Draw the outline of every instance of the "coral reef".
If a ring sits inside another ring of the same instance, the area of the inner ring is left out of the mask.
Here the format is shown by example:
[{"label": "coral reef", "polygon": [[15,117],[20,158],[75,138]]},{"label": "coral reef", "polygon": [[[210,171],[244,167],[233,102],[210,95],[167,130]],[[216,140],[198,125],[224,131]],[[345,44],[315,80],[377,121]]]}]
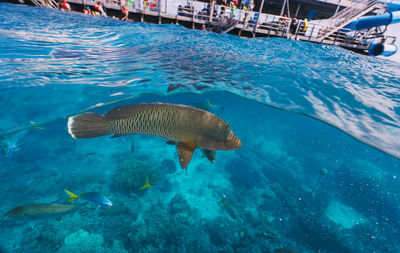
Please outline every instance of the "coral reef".
[{"label": "coral reef", "polygon": [[160,167],[160,172],[167,174],[172,174],[176,172],[177,168],[176,164],[170,159],[165,159],[161,162]]},{"label": "coral reef", "polygon": [[155,180],[158,174],[156,168],[152,164],[145,160],[130,159],[124,161],[120,163],[118,167],[115,171],[112,176],[112,180],[111,185],[114,190],[127,194],[132,193],[138,193],[140,192],[139,188],[144,185],[147,175],[150,180]]},{"label": "coral reef", "polygon": [[68,253],[72,252],[93,253],[100,253],[104,252],[117,253],[127,253],[123,246],[119,241],[115,240],[111,248],[106,248],[104,245],[104,237],[100,234],[92,234],[86,231],[81,229],[67,236],[64,241],[64,245],[56,253]]},{"label": "coral reef", "polygon": [[236,158],[227,162],[225,166],[225,170],[230,174],[230,180],[235,189],[252,189],[255,187],[260,185],[263,179],[262,175],[255,164],[252,164],[251,162]]}]

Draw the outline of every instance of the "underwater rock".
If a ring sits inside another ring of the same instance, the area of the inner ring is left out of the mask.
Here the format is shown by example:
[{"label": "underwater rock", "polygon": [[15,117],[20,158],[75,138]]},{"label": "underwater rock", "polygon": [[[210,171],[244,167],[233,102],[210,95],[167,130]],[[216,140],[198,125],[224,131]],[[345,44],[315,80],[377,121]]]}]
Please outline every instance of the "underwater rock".
[{"label": "underwater rock", "polygon": [[[174,238],[175,234],[176,226],[168,225],[170,226],[165,226],[165,224],[170,224],[170,217],[165,207],[164,209],[162,203],[158,203],[152,206],[147,206],[142,215],[142,221],[135,224],[128,235],[128,247],[131,252],[162,252],[159,248],[167,247],[168,246],[166,242],[168,238]],[[153,251],[148,251],[149,247],[151,247]]]},{"label": "underwater rock", "polygon": [[237,188],[252,189],[257,186],[259,186],[263,179],[262,174],[256,169],[254,164],[244,160],[235,158],[226,163],[225,169],[230,175],[230,180],[234,187]]},{"label": "underwater rock", "polygon": [[209,236],[210,240],[212,244],[219,247],[227,244],[229,243],[227,243],[230,238],[229,233],[227,233],[227,227],[223,226],[220,224],[224,224],[222,219],[217,221],[211,222],[207,225],[206,230]]},{"label": "underwater rock", "polygon": [[124,161],[120,163],[118,167],[112,176],[111,183],[112,188],[119,192],[127,194],[132,193],[146,192],[144,191],[140,191],[139,188],[145,184],[146,180],[146,175],[152,182],[156,177],[156,168],[147,161],[145,161],[134,159],[130,159]]},{"label": "underwater rock", "polygon": [[[56,252],[57,249],[62,241],[63,240],[58,240],[57,235],[57,231],[52,224],[58,223],[60,222],[52,220],[52,221],[37,222],[34,226],[29,226],[25,227],[21,241],[19,241],[18,246],[16,244],[10,252],[20,253],[29,252]],[[44,249],[41,251],[38,249]]]},{"label": "underwater rock", "polygon": [[167,174],[172,174],[176,172],[177,168],[175,162],[170,159],[164,159],[161,163],[160,167],[160,171],[161,171]]},{"label": "underwater rock", "polygon": [[177,193],[171,200],[169,203],[169,213],[174,216],[175,215],[176,215],[179,213],[183,213],[188,212],[191,210],[191,206],[189,205],[187,201],[181,194]]}]

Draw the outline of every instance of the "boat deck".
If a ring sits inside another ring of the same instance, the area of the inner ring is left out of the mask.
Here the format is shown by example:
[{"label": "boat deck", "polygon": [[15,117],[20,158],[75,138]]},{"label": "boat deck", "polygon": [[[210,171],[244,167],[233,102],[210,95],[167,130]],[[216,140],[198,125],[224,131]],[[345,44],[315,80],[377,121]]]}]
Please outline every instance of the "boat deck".
[{"label": "boat deck", "polygon": [[[281,16],[239,9],[232,11],[233,8],[214,4],[210,7],[207,3],[195,1],[175,0],[159,0],[156,2],[149,1],[150,5],[146,5],[145,2],[139,0],[134,2],[133,6],[127,6],[130,13],[129,20],[134,21],[164,24],[165,23],[171,23],[180,24],[188,28],[195,29],[202,29],[204,25],[207,30],[220,33],[227,33],[249,38],[264,37],[280,37],[316,43],[340,46],[352,50],[365,54],[372,43],[382,43],[393,44],[396,38],[391,36],[386,36],[381,32],[374,30],[358,31],[342,28],[336,32],[327,37],[320,36],[333,28],[322,23],[310,22],[299,20],[297,24],[293,24],[291,19]],[[84,6],[94,6],[97,1],[87,0],[68,0],[74,11],[83,11]],[[121,5],[114,3],[105,3],[104,5],[109,16],[117,18],[121,18]],[[37,1],[49,1],[47,0],[34,0]]]}]

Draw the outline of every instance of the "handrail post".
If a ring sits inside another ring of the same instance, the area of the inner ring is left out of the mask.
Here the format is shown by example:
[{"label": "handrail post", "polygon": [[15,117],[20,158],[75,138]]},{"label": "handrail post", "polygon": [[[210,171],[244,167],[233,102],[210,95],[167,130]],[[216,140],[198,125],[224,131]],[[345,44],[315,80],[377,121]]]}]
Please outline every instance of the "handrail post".
[{"label": "handrail post", "polygon": [[315,28],[315,24],[314,24],[309,37],[309,42],[313,34]]},{"label": "handrail post", "polygon": [[213,18],[214,10],[214,8],[215,0],[211,0],[210,8],[209,21],[211,23]]},{"label": "handrail post", "polygon": [[283,16],[283,14],[286,3],[287,0],[284,0],[283,5],[282,3],[282,8],[280,14],[280,16]]},{"label": "handrail post", "polygon": [[158,0],[158,5],[159,9],[158,13],[159,17],[159,24],[163,23],[162,22],[161,11],[162,1],[164,0]]},{"label": "handrail post", "polygon": [[255,24],[254,31],[254,37],[255,37],[258,24],[262,11],[262,9],[264,4],[264,0],[262,0],[261,5],[259,10],[257,19]]},{"label": "handrail post", "polygon": [[295,31],[295,40],[298,40],[298,35],[300,28],[301,24],[305,21],[301,21],[300,23],[299,21]]},{"label": "handrail post", "polygon": [[192,29],[196,28],[195,27],[195,21],[194,23],[195,15],[195,6],[196,0],[192,0],[192,13],[193,11],[192,16]]}]

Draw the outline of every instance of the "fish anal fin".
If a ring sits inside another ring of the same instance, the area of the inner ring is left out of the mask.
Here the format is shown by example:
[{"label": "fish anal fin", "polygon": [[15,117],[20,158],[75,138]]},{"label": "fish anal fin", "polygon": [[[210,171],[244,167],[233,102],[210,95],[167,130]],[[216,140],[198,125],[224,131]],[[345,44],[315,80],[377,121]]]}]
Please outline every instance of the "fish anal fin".
[{"label": "fish anal fin", "polygon": [[192,145],[188,143],[183,143],[179,142],[177,145],[177,149],[179,157],[179,161],[182,169],[185,169],[188,165],[192,157],[194,151],[195,145],[194,148],[192,143]]},{"label": "fish anal fin", "polygon": [[194,148],[193,149],[197,147],[196,143],[193,141],[189,142],[187,144],[190,148]]}]

